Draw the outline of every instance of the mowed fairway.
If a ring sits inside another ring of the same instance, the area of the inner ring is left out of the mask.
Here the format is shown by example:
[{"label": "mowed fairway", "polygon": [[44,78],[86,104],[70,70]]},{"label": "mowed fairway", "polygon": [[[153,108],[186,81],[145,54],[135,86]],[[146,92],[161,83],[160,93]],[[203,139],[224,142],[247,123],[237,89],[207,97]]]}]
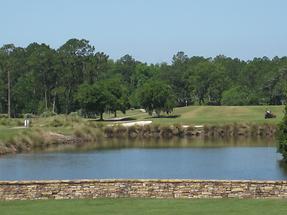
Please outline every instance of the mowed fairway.
[{"label": "mowed fairway", "polygon": [[0,207],[1,215],[32,215],[36,214],[47,215],[78,215],[82,214],[89,215],[93,215],[97,214],[102,215],[164,215],[187,215],[191,214],[210,215],[283,215],[287,214],[287,200],[244,200],[232,199],[210,200],[166,200],[144,199],[99,199],[97,200],[54,200],[32,201],[14,201],[0,202]]},{"label": "mowed fairway", "polygon": [[[187,107],[175,108],[173,113],[169,116],[165,114],[163,117],[157,118],[149,116],[147,113],[144,113],[139,110],[135,110],[127,111],[126,115],[119,114],[120,117],[130,117],[136,120],[150,120],[157,124],[191,124],[195,125],[208,124],[220,124],[243,123],[247,123],[262,124],[267,123],[274,124],[280,122],[283,117],[284,111],[284,106],[189,106]],[[270,110],[278,116],[274,119],[264,119],[264,115],[266,110]],[[112,116],[106,115],[104,117],[108,118]]]}]

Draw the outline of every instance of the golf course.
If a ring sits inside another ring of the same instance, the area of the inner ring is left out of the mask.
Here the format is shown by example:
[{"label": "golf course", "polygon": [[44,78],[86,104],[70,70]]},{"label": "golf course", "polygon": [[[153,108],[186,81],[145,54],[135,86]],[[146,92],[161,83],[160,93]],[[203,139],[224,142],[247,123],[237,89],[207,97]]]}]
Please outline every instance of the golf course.
[{"label": "golf course", "polygon": [[[97,118],[83,118],[79,116],[65,115],[57,115],[49,117],[42,117],[36,116],[31,119],[31,125],[28,129],[24,127],[24,118],[0,118],[0,142],[5,141],[17,136],[18,137],[22,135],[22,133],[31,133],[38,129],[59,133],[65,135],[69,135],[74,134],[75,130],[83,125],[87,125],[91,127],[104,127],[114,125],[121,125],[127,123],[136,124],[139,122],[151,122],[151,125],[168,126],[176,125],[187,126],[202,126],[206,125],[217,126],[237,124],[268,125],[277,125],[282,120],[284,113],[284,106],[190,106],[184,107],[175,108],[171,114],[167,115],[163,115],[159,117],[151,116],[142,109],[137,109],[129,110],[124,114],[119,112],[117,118],[114,118],[113,114],[104,114],[104,121],[101,121]],[[269,110],[276,115],[276,118],[268,119],[264,119],[265,110]]]}]

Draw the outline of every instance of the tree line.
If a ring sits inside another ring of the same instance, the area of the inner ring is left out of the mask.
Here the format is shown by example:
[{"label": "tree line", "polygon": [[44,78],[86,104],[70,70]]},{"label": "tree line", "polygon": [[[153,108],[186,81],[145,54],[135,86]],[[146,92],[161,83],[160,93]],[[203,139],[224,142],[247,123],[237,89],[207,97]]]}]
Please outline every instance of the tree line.
[{"label": "tree line", "polygon": [[45,44],[33,43],[24,48],[11,44],[3,45],[0,49],[0,113],[7,113],[12,116],[17,116],[24,113],[40,114],[44,112],[69,113],[81,110],[85,115],[94,114],[102,116],[104,112],[110,112],[116,115],[117,111],[125,112],[126,109],[143,107],[150,113],[171,112],[174,106],[197,105],[280,105],[284,103],[287,83],[287,57],[275,57],[271,59],[264,57],[246,61],[221,55],[211,58],[196,56],[189,57],[183,52],[179,52],[173,56],[171,63],[148,64],[134,59],[131,55],[126,55],[117,60],[110,59],[106,53],[100,52],[85,39],[71,39],[56,50]]}]

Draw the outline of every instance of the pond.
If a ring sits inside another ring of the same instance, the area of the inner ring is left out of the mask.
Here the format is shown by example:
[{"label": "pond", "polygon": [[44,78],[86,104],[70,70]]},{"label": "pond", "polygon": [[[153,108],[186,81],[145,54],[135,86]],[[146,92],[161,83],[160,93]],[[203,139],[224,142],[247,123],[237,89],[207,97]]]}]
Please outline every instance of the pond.
[{"label": "pond", "polygon": [[105,141],[101,144],[95,144],[85,149],[81,148],[62,152],[55,152],[23,154],[5,156],[0,158],[0,180],[20,180],[73,179],[101,179],[122,178],[185,179],[229,179],[236,180],[243,179],[266,180],[287,180],[287,170],[286,165],[281,162],[281,155],[276,152],[276,148],[274,144],[274,140],[248,140],[244,139],[238,140],[219,140],[183,139],[161,140],[152,139],[148,140],[136,140],[114,139]]}]

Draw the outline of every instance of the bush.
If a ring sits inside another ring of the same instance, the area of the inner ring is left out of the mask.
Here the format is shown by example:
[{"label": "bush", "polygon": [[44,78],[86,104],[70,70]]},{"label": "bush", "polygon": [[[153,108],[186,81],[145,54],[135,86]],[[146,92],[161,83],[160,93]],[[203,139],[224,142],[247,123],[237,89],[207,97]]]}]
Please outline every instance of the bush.
[{"label": "bush", "polygon": [[113,137],[114,135],[114,130],[113,126],[108,126],[103,128],[104,134],[108,137]]},{"label": "bush", "polygon": [[82,139],[86,141],[96,141],[96,138],[97,140],[98,136],[100,136],[96,129],[88,127],[89,126],[82,126],[84,127],[79,127],[74,131],[74,135],[78,138]]},{"label": "bush", "polygon": [[43,117],[47,117],[56,116],[57,114],[55,112],[51,111],[46,111],[44,112],[39,116]]},{"label": "bush", "polygon": [[161,112],[165,112],[165,113],[169,114],[172,112],[175,105],[175,100],[176,100],[171,88],[169,85],[161,81],[152,81],[145,83],[142,87],[138,89],[138,100],[141,106],[151,115],[155,112],[159,118]]},{"label": "bush", "polygon": [[81,112],[71,112],[69,115],[69,116],[74,117],[81,117],[82,113],[81,115]]},{"label": "bush", "polygon": [[54,119],[50,122],[50,126],[55,127],[60,127],[64,126],[64,124],[62,120],[56,118]]},{"label": "bush", "polygon": [[247,97],[248,99],[248,93],[244,91],[241,87],[234,87],[228,90],[223,92],[222,99],[222,104],[225,105],[232,105],[236,106],[237,105],[241,105],[248,104]]},{"label": "bush", "polygon": [[279,125],[278,133],[277,133],[278,151],[279,152],[281,153],[285,161],[287,162],[287,104],[285,107],[285,113],[282,121]]},{"label": "bush", "polygon": [[23,121],[19,119],[15,119],[11,118],[12,119],[6,118],[0,118],[0,125],[5,126],[23,126]]},{"label": "bush", "polygon": [[160,133],[162,137],[172,137],[173,135],[173,130],[171,126],[161,126],[160,129]]},{"label": "bush", "polygon": [[23,117],[27,119],[27,118],[30,119],[36,117],[34,115],[30,113],[25,113],[27,114],[23,114]]},{"label": "bush", "polygon": [[8,114],[0,114],[0,118],[8,118]]}]

